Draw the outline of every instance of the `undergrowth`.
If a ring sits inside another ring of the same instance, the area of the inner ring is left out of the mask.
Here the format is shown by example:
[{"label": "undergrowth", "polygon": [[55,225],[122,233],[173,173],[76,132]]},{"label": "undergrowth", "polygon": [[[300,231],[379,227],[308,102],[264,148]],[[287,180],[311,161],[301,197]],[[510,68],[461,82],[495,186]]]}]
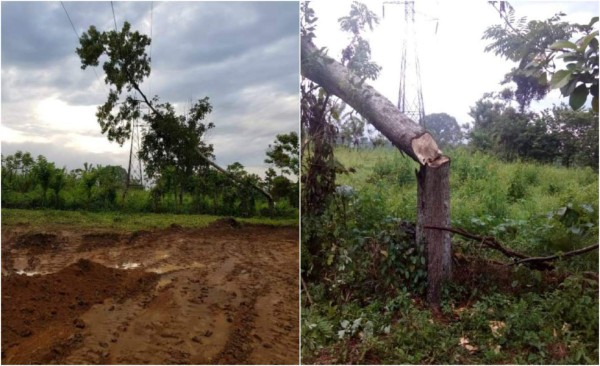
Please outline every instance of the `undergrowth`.
[{"label": "undergrowth", "polygon": [[[499,254],[457,236],[453,237],[455,280],[445,286],[441,312],[432,313],[422,299],[426,285],[426,268],[422,249],[414,247],[414,226],[416,203],[415,163],[391,149],[357,150],[338,148],[336,158],[348,168],[354,168],[356,173],[339,176],[336,183],[352,187],[331,198],[327,212],[318,220],[303,220],[303,230],[322,230],[324,239],[320,258],[312,258],[303,253],[302,268],[307,285],[302,294],[302,347],[303,363],[385,364],[428,363],[448,364],[481,363],[598,364],[598,251],[556,262],[554,271],[539,272],[520,265],[506,266],[511,262]],[[482,236],[492,235],[512,249],[531,255],[545,255],[572,250],[596,243],[598,236],[598,174],[591,169],[567,168],[521,162],[505,163],[487,155],[459,149],[447,153],[451,158],[451,205],[452,225]]]}]

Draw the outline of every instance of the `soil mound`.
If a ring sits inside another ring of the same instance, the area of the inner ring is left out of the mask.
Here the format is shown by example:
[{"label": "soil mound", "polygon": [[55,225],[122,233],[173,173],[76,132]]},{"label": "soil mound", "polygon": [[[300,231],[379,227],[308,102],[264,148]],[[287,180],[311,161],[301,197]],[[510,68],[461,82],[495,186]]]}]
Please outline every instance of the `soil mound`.
[{"label": "soil mound", "polygon": [[[5,360],[5,350],[16,347],[25,349],[34,344],[49,344],[48,349],[38,349],[39,353],[31,361],[44,363],[57,360],[57,344],[62,344],[78,330],[86,326],[78,316],[95,304],[102,303],[104,299],[113,298],[121,301],[142,291],[146,291],[153,286],[159,275],[138,270],[121,270],[108,268],[96,263],[82,259],[53,274],[29,276],[15,275],[2,277],[2,362],[19,363],[19,355],[27,352],[16,351],[10,353],[16,357],[11,360]],[[47,331],[50,327],[59,325],[64,328],[66,323],[73,329],[67,329],[60,334],[67,338],[62,339],[54,332]]]},{"label": "soil mound", "polygon": [[17,248],[30,248],[43,250],[52,249],[57,249],[59,245],[57,235],[53,234],[43,233],[28,233],[20,236],[16,239],[15,246]]},{"label": "soil mound", "polygon": [[236,228],[234,229],[240,228],[243,226],[242,224],[233,218],[229,217],[227,218],[219,219],[213,222],[209,225],[209,227],[214,228]]},{"label": "soil mound", "polygon": [[143,239],[148,238],[151,236],[152,236],[152,232],[145,230],[139,230],[134,232],[129,236],[128,243],[130,244],[134,242],[139,239],[139,240]]}]

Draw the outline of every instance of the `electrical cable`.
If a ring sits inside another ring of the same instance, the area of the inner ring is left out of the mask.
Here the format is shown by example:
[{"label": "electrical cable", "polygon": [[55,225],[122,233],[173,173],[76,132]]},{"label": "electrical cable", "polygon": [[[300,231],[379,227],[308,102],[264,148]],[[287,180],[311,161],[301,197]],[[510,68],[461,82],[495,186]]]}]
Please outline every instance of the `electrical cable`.
[{"label": "electrical cable", "polygon": [[114,10],[113,1],[111,1],[111,6],[113,17],[115,27],[115,31],[119,32],[118,31],[117,22],[116,23],[116,18]]},{"label": "electrical cable", "polygon": [[[78,42],[80,38],[77,32],[73,22],[63,2],[64,1],[60,1],[62,7],[64,11],[73,30]],[[102,82],[96,70],[96,69],[95,65],[92,69],[97,79],[101,82]],[[107,85],[103,84],[105,88],[107,87],[105,86]]]}]

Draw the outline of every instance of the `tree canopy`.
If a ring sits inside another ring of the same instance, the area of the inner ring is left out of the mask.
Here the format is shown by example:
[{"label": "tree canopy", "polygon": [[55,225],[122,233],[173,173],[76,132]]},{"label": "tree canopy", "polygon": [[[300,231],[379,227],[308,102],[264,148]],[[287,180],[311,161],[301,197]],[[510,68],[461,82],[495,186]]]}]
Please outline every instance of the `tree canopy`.
[{"label": "tree canopy", "polygon": [[[506,24],[489,26],[484,33],[483,38],[491,41],[484,50],[519,63],[505,77],[504,83],[513,81],[517,86],[515,97],[522,111],[529,107],[531,101],[542,99],[551,89],[560,89],[562,95],[569,98],[569,103],[572,109],[579,109],[585,104],[588,94],[592,96],[592,109],[598,114],[598,31],[593,29],[599,17],[593,17],[588,24],[571,23],[561,20],[565,13],[559,13],[543,21],[532,20],[528,22],[525,17],[517,19],[514,8],[503,0],[497,9]],[[491,1],[495,8],[497,2]]]},{"label": "tree canopy", "polygon": [[425,124],[428,130],[433,136],[440,147],[442,148],[459,145],[462,141],[462,133],[459,125],[455,118],[445,113],[433,113],[425,116]]},{"label": "tree canopy", "polygon": [[[177,115],[171,103],[158,103],[159,99],[156,95],[151,101],[142,91],[140,85],[150,74],[150,59],[144,50],[152,43],[150,38],[136,31],[132,33],[130,24],[125,22],[122,29],[100,32],[92,25],[80,38],[80,46],[75,50],[80,57],[82,69],[92,66],[97,66],[102,55],[107,58],[103,65],[105,73],[105,82],[110,88],[107,100],[103,105],[99,106],[96,114],[103,133],[111,141],[115,141],[122,145],[131,134],[132,123],[141,116],[140,105],[142,102],[151,110],[142,117],[148,124],[150,129],[143,139],[140,154],[147,166],[147,172],[156,179],[168,167],[175,170],[175,178],[180,189],[180,201],[181,201],[186,179],[203,166],[211,165],[232,179],[237,178],[211,160],[213,150],[212,146],[204,143],[202,139],[204,133],[215,126],[211,123],[205,124],[201,122],[212,110],[208,97],[198,100],[191,108],[187,116]],[[271,195],[254,184],[248,183],[266,197],[272,206],[273,202]],[[142,99],[137,99],[130,94],[120,101],[124,91],[137,93]]]}]

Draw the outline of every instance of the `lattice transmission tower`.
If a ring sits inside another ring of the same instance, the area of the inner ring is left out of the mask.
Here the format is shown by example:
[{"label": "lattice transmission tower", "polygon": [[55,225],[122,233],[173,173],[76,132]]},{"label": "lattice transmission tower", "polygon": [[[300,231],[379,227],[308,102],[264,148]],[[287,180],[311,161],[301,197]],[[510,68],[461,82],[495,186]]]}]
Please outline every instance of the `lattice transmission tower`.
[{"label": "lattice transmission tower", "polygon": [[402,43],[400,66],[400,76],[398,98],[397,106],[401,112],[424,127],[424,121],[425,113],[421,77],[421,73],[417,43],[417,32],[415,20],[415,1],[383,1],[383,16],[385,19],[385,5],[404,5],[404,21],[401,25],[401,31],[400,38]]},{"label": "lattice transmission tower", "polygon": [[127,175],[127,189],[133,187],[144,188],[144,178],[143,163],[139,157],[139,153],[141,148],[141,142],[144,131],[143,124],[137,118],[132,124],[130,144],[130,150]]}]

